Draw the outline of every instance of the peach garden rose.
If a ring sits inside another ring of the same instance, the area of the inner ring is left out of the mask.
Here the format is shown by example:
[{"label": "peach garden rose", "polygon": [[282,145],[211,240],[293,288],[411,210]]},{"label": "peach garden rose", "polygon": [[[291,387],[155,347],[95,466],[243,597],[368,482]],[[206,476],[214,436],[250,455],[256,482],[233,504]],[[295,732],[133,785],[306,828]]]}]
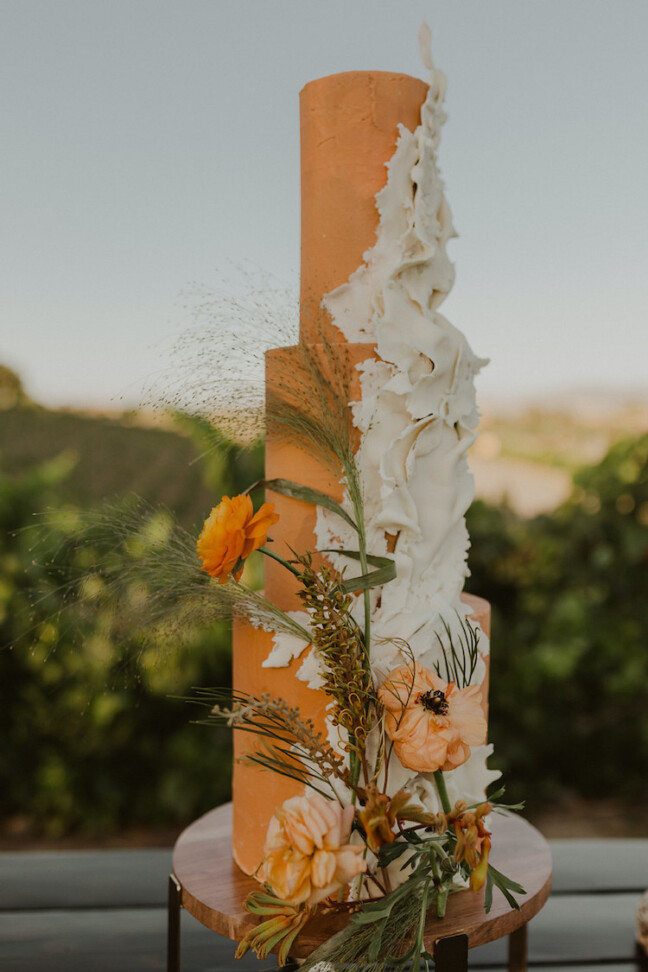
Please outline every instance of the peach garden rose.
[{"label": "peach garden rose", "polygon": [[354,811],[352,806],[341,807],[337,802],[330,801],[315,792],[305,796],[288,799],[275,813],[269,824],[265,846],[265,856],[259,876],[270,885],[277,896],[294,904],[305,903],[312,906],[323,900],[366,870],[362,845],[351,845],[349,841]]},{"label": "peach garden rose", "polygon": [[487,727],[482,708],[481,688],[473,685],[459,690],[454,682],[447,683],[433,671],[415,664],[400,667],[391,672],[379,690],[379,697],[386,709],[385,722],[386,730],[393,743],[395,752],[404,767],[423,773],[452,770],[469,759],[471,747],[483,744],[486,740]]},{"label": "peach garden rose", "polygon": [[[244,560],[254,551],[263,546],[267,539],[268,530],[280,517],[274,513],[274,503],[263,503],[255,515],[250,495],[240,495],[232,498],[224,496],[219,504],[213,508],[203,527],[197,542],[197,551],[202,563],[202,568],[221,584],[226,582],[234,571],[239,560]],[[242,571],[242,566],[234,574],[235,580],[239,581]]]}]

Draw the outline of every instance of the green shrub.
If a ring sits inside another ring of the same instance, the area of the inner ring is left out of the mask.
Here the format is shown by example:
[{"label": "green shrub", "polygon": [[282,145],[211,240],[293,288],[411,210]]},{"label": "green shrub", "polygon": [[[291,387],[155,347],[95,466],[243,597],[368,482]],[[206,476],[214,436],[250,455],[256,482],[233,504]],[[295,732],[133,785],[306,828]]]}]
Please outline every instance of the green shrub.
[{"label": "green shrub", "polygon": [[620,796],[629,799],[645,796],[645,767],[648,763],[648,675],[646,661],[646,636],[648,624],[648,436],[617,443],[599,465],[580,470],[575,476],[573,497],[552,515],[521,522],[508,509],[492,510],[476,502],[468,515],[472,541],[470,589],[491,599],[494,611],[490,722],[491,736],[496,748],[496,764],[505,769],[510,795],[525,794],[535,804],[561,793],[577,793],[586,797]]},{"label": "green shrub", "polygon": [[[100,579],[85,580],[81,601],[71,596],[90,565],[113,556],[101,539],[79,546],[80,495],[95,501],[104,493],[97,484],[90,489],[69,449],[53,459],[32,445],[32,457],[19,463],[15,456],[0,475],[0,679],[3,689],[0,726],[5,741],[0,767],[0,820],[20,817],[34,830],[53,835],[74,831],[99,834],[134,825],[181,825],[229,796],[231,763],[230,732],[190,724],[197,712],[177,699],[195,686],[226,685],[230,676],[229,630],[222,623],[188,633],[187,645],[180,651],[167,631],[143,643],[131,632],[117,639],[114,622],[123,604],[95,600],[93,587]],[[493,602],[493,628],[490,731],[511,798],[527,797],[532,807],[564,793],[631,798],[644,795],[648,747],[646,636],[648,628],[648,436],[615,445],[599,465],[583,469],[575,476],[573,497],[553,514],[524,522],[510,510],[475,502],[468,515],[472,540],[470,589]],[[176,504],[188,526],[200,521],[223,493],[236,494],[261,475],[262,450],[235,451],[202,423],[184,419],[184,429],[195,441],[165,433],[166,458],[145,486],[145,499],[164,503],[171,467]],[[116,467],[129,452],[125,442],[141,430],[110,427],[104,439],[101,423],[91,426],[104,451],[104,469]],[[47,531],[34,534],[34,514],[49,509]],[[136,554],[143,557],[155,536],[142,532]],[[160,512],[153,529],[167,529],[169,513]],[[10,419],[13,436],[22,425],[17,412]],[[188,456],[207,455],[202,464],[190,466]]]},{"label": "green shrub", "polygon": [[[184,634],[182,650],[163,632],[143,643],[133,634],[116,638],[114,622],[123,607],[118,601],[95,600],[93,585],[101,585],[100,576],[87,576],[88,567],[114,556],[105,538],[80,545],[78,538],[84,517],[70,501],[75,463],[69,452],[15,475],[0,474],[0,682],[3,687],[0,726],[5,744],[0,765],[0,820],[20,822],[30,830],[55,836],[72,831],[99,834],[134,825],[181,824],[229,797],[231,774],[231,733],[190,724],[198,713],[178,699],[196,685],[227,685],[230,680],[230,631],[224,622]],[[236,491],[260,474],[260,449],[244,454],[221,444],[228,461],[219,467],[214,456],[203,489],[203,518],[224,490]],[[124,452],[113,427],[103,445],[115,459]],[[185,510],[192,508],[196,474],[187,476]],[[176,493],[182,500],[182,467],[176,470]],[[157,513],[157,528],[163,529],[171,514]],[[156,481],[151,478],[148,499],[156,500]],[[151,539],[142,534],[140,556]],[[222,483],[215,481],[216,468],[223,468]],[[46,526],[33,527],[40,521],[44,510]],[[121,429],[124,438],[138,430]]]}]

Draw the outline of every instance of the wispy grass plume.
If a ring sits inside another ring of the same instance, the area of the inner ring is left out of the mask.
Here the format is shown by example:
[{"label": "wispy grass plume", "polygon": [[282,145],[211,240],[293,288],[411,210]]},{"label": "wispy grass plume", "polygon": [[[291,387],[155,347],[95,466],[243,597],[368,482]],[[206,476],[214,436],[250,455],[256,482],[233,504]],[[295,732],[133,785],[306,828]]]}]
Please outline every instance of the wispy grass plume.
[{"label": "wispy grass plume", "polygon": [[[196,630],[233,617],[248,618],[255,626],[289,633],[309,642],[311,636],[301,625],[264,598],[262,594],[233,581],[221,585],[202,571],[196,549],[196,537],[178,524],[167,510],[153,507],[135,496],[126,501],[108,504],[98,511],[74,514],[77,528],[66,540],[80,551],[72,573],[59,573],[60,586],[67,600],[85,603],[100,609],[104,605],[112,608],[111,624],[113,636],[135,636],[143,642],[152,642],[161,638],[182,647]],[[48,518],[45,514],[40,529],[44,536],[48,530]]]},{"label": "wispy grass plume", "polygon": [[190,323],[170,349],[170,365],[149,385],[146,404],[205,419],[216,433],[240,443],[250,443],[263,436],[265,392],[264,383],[265,353],[270,348],[296,343],[298,333],[298,301],[296,288],[280,287],[256,268],[235,268],[231,281],[221,272],[213,288],[197,283],[183,295],[183,310]]}]

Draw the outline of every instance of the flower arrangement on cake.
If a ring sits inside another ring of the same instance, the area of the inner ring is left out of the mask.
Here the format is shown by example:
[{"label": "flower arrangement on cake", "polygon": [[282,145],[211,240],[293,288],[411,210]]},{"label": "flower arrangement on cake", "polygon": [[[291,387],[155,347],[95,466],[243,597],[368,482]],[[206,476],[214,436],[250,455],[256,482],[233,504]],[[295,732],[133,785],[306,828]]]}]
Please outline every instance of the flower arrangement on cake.
[{"label": "flower arrangement on cake", "polygon": [[[524,893],[521,887],[491,866],[488,813],[520,809],[496,802],[503,791],[477,804],[449,800],[444,775],[466,763],[473,747],[485,744],[486,730],[480,689],[472,683],[478,660],[479,628],[460,618],[458,640],[448,624],[440,646],[443,663],[430,670],[417,663],[406,641],[397,646],[407,660],[377,685],[370,658],[367,613],[364,626],[353,617],[354,598],[395,577],[393,560],[366,553],[361,503],[355,509],[356,520],[329,497],[289,481],[273,480],[254,484],[327,507],[352,525],[359,538],[358,549],[343,551],[350,560],[376,568],[350,578],[323,562],[316,567],[310,550],[285,560],[271,550],[268,532],[278,519],[273,503],[263,503],[255,513],[249,496],[224,497],[206,521],[196,545],[203,569],[218,582],[213,594],[255,623],[283,627],[313,647],[323,672],[323,690],[329,698],[329,721],[337,736],[336,747],[315,730],[311,719],[283,699],[235,695],[229,707],[218,690],[198,689],[197,698],[211,709],[205,722],[223,723],[258,737],[258,745],[245,758],[253,764],[301,783],[307,791],[274,809],[257,875],[264,889],[250,894],[245,908],[263,920],[238,946],[238,958],[252,947],[261,959],[274,949],[284,965],[296,936],[313,914],[344,910],[350,913],[350,926],[315,952],[306,968],[324,959],[332,963],[376,962],[398,968],[417,957],[433,959],[424,947],[423,933],[429,909],[442,918],[448,895],[466,888],[476,892],[485,885],[485,911],[489,910],[494,885],[502,891],[513,908],[518,906],[511,892]],[[239,582],[245,560],[254,549],[280,562],[296,579],[309,624],[304,627]],[[405,788],[388,795],[389,769],[394,760],[415,773],[432,774],[442,810],[431,813]],[[352,465],[345,467],[348,478],[357,477]]]},{"label": "flower arrangement on cake", "polygon": [[[318,668],[318,686],[327,698],[327,734],[318,731],[309,715],[283,698],[198,688],[195,698],[209,708],[205,723],[226,724],[255,738],[242,761],[294,781],[304,791],[273,808],[262,855],[254,873],[264,887],[249,896],[245,908],[262,920],[239,944],[238,957],[252,947],[261,959],[275,949],[283,965],[299,932],[313,915],[348,911],[350,924],[310,956],[306,969],[322,960],[352,968],[358,962],[375,963],[375,968],[402,967],[417,956],[431,961],[422,939],[428,912],[443,917],[448,896],[460,890],[485,891],[484,908],[489,911],[493,887],[499,888],[513,907],[522,888],[495,869],[489,861],[488,814],[519,809],[498,803],[503,791],[476,802],[449,797],[445,776],[467,763],[474,748],[485,746],[487,729],[482,698],[481,628],[459,613],[442,621],[435,648],[438,661],[430,667],[423,665],[406,639],[393,637],[390,647],[401,662],[386,671],[372,660],[372,619],[376,602],[398,575],[395,558],[368,550],[361,472],[357,464],[344,349],[323,337],[316,355],[308,344],[301,347],[289,380],[271,394],[267,421],[276,436],[283,434],[331,468],[346,486],[343,505],[328,494],[287,479],[265,479],[253,484],[246,495],[223,498],[210,514],[196,543],[202,570],[212,577],[210,596],[228,612],[276,635],[279,631],[300,642]],[[273,503],[264,501],[255,512],[250,494],[262,489],[317,506],[352,531],[356,546],[296,551],[286,558],[273,549],[272,531],[280,522]],[[240,581],[247,557],[256,550],[282,567],[295,584],[301,611],[288,613]],[[419,774],[433,781],[439,809],[430,809],[415,790],[393,785],[392,779]],[[350,567],[337,569],[326,558],[344,558]]]}]

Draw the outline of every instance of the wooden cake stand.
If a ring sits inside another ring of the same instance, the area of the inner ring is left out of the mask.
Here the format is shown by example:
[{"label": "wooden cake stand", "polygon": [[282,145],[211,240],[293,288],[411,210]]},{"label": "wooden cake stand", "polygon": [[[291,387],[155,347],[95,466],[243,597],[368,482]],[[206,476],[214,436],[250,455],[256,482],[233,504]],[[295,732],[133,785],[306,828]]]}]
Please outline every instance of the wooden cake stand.
[{"label": "wooden cake stand", "polygon": [[[444,919],[429,918],[425,935],[426,947],[434,955],[437,972],[461,972],[467,968],[468,949],[509,935],[509,972],[523,972],[526,968],[526,925],[547,900],[551,886],[552,863],[548,844],[536,829],[520,817],[493,814],[489,820],[493,835],[492,864],[525,888],[527,895],[519,896],[520,910],[512,910],[498,889],[494,889],[492,909],[485,915],[483,904],[483,892],[459,892],[449,897]],[[258,882],[241,871],[231,857],[231,803],[206,813],[184,830],[175,844],[169,888],[168,941],[168,972],[180,972],[180,907],[184,908],[204,925],[223,936],[238,941],[259,922],[242,907],[249,892],[259,888]],[[311,920],[300,933],[291,954],[296,959],[305,957],[342,927],[348,919],[342,915],[329,915]]]}]

